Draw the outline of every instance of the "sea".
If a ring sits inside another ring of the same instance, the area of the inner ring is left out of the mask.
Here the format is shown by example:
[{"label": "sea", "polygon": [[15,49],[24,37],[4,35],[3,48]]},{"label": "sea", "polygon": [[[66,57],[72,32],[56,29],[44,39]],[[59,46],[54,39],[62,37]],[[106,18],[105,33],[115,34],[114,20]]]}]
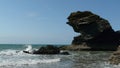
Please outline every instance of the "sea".
[{"label": "sea", "polygon": [[[67,51],[71,54],[69,55],[62,55],[58,54],[54,55],[41,55],[29,54],[22,52],[25,50],[36,50],[40,48],[41,46],[45,46],[45,43],[44,45],[40,44],[0,44],[0,68],[120,68],[120,65],[113,65],[109,64],[108,60],[110,56],[113,52],[111,51]],[[59,46],[61,45],[57,45],[55,46]]]}]

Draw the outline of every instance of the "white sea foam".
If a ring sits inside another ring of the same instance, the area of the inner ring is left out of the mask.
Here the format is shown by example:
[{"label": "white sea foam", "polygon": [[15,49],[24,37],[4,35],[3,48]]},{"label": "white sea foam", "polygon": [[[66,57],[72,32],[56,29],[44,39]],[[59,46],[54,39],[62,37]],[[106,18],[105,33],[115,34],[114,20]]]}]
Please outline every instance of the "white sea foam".
[{"label": "white sea foam", "polygon": [[[111,64],[108,62],[102,62],[98,64],[96,68],[120,68],[120,65],[117,65]],[[96,64],[93,65],[96,66]]]},{"label": "white sea foam", "polygon": [[18,54],[19,56],[28,55],[22,51],[27,51],[32,52],[33,50],[32,51],[32,46],[30,45],[26,45],[25,44],[26,48],[22,50],[18,50],[8,49],[0,51],[0,55],[10,55],[8,56],[12,55],[10,56],[15,55],[17,56]]},{"label": "white sea foam", "polygon": [[48,56],[44,55],[36,55],[24,53],[23,50],[29,51],[33,51],[31,50],[33,49],[31,45],[26,45],[25,44],[26,48],[22,50],[16,50],[8,49],[0,51],[0,66],[7,66],[16,65],[14,66],[26,65],[37,64],[44,63],[48,63],[59,62],[60,60],[60,58],[56,57],[54,57],[50,58],[48,54]]},{"label": "white sea foam", "polygon": [[57,57],[49,58],[49,56],[41,55],[35,55],[23,53],[23,51],[9,50],[3,50],[5,51],[0,51],[0,66],[7,66],[16,65],[14,66],[27,65],[35,64],[46,63],[51,63],[60,61],[60,58]]},{"label": "white sea foam", "polygon": [[18,60],[9,59],[2,61],[0,61],[0,66],[7,66],[16,65],[14,66],[27,65],[35,64],[48,63],[59,62],[60,60],[60,58],[55,58],[57,59],[41,59],[43,60],[37,59],[26,59],[28,60],[22,59],[16,59]]},{"label": "white sea foam", "polygon": [[21,52],[16,50],[11,50],[10,49],[6,50],[0,51],[0,55],[15,55]]},{"label": "white sea foam", "polygon": [[27,51],[31,53],[32,51],[33,53],[33,50],[32,45],[25,45],[26,47],[27,48],[23,51]]},{"label": "white sea foam", "polygon": [[36,56],[38,55],[28,54],[23,52],[23,51],[27,51],[31,53],[35,50],[38,50],[33,48],[32,49],[32,45],[25,45],[25,49],[21,50],[9,49],[7,49],[0,51],[0,56]]}]

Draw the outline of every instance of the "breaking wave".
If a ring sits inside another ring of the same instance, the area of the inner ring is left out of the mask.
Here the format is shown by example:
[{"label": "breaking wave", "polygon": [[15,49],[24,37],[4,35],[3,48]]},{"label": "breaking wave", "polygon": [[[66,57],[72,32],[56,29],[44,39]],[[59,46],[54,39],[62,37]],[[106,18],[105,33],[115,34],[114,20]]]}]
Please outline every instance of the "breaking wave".
[{"label": "breaking wave", "polygon": [[0,51],[0,66],[7,66],[16,65],[14,66],[18,65],[16,66],[23,65],[29,65],[33,64],[48,63],[59,62],[60,60],[60,58],[58,57],[49,57],[49,55],[37,55],[27,54],[22,51],[24,50],[28,51],[32,51],[32,49],[33,49],[31,45],[25,45],[26,48],[22,50],[18,50],[8,49]]},{"label": "breaking wave", "polygon": [[36,64],[47,63],[51,63],[60,61],[60,58],[56,58],[58,59],[40,59],[42,60],[38,59],[26,59],[28,60],[22,59],[8,59],[0,61],[0,66],[6,66],[17,65],[15,66],[26,65]]}]

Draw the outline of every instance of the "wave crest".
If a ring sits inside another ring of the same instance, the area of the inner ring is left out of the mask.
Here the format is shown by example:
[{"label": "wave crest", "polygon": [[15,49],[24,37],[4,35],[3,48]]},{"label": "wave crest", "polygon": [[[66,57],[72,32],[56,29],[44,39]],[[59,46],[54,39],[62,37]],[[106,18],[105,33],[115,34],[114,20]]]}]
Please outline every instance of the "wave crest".
[{"label": "wave crest", "polygon": [[32,49],[32,45],[26,45],[25,44],[26,48],[22,50],[18,50],[8,49],[0,51],[0,66],[7,66],[16,65],[14,66],[26,65],[37,64],[44,63],[48,63],[59,62],[60,60],[60,58],[56,57],[55,56],[51,58],[50,55],[36,55],[24,53],[23,50],[30,51],[32,51],[33,47]]}]

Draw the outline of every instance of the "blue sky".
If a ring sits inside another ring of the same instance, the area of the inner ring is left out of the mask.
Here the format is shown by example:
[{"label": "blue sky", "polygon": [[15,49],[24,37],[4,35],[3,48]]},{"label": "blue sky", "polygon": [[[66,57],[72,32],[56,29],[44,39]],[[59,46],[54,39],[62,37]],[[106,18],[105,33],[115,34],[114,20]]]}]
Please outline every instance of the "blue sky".
[{"label": "blue sky", "polygon": [[120,21],[120,7],[119,9],[120,4],[120,0],[0,0],[0,44],[40,44],[70,44],[74,36],[79,34],[74,32],[72,28],[66,24],[67,20],[67,18],[71,12],[80,11],[84,11],[88,10],[93,12],[108,20],[111,24],[114,30],[118,30],[120,29],[119,25],[120,27],[119,19]]}]

